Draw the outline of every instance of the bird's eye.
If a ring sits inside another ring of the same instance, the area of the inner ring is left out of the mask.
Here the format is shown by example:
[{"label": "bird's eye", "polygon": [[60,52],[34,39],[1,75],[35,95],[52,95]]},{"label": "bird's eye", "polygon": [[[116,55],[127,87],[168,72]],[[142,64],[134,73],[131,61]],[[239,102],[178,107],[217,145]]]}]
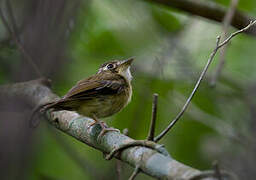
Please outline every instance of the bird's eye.
[{"label": "bird's eye", "polygon": [[115,66],[112,64],[108,64],[107,67],[109,69],[111,69]]}]

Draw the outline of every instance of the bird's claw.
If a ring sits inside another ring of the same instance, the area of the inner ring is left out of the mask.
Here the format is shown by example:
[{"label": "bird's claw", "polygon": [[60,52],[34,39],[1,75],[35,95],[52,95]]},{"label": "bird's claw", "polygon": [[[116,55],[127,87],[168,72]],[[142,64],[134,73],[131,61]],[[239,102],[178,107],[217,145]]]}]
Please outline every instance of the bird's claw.
[{"label": "bird's claw", "polygon": [[107,128],[108,127],[106,123],[103,121],[95,121],[91,123],[88,125],[88,128],[92,127],[93,125],[98,124],[100,125],[102,129],[105,128]]},{"label": "bird's claw", "polygon": [[107,125],[104,121],[100,121],[95,118],[94,117],[94,122],[90,123],[88,126],[88,128],[92,127],[93,125],[98,124],[101,126],[101,131],[98,136],[97,138],[98,142],[102,136],[104,136],[107,132],[111,131],[115,131],[120,133],[120,130],[113,128],[110,127],[109,129]]},{"label": "bird's claw", "polygon": [[109,128],[103,127],[100,133],[97,138],[98,142],[99,141],[101,137],[102,138],[106,133],[111,131],[115,131],[120,133],[120,130],[119,129],[111,128],[112,127]]}]

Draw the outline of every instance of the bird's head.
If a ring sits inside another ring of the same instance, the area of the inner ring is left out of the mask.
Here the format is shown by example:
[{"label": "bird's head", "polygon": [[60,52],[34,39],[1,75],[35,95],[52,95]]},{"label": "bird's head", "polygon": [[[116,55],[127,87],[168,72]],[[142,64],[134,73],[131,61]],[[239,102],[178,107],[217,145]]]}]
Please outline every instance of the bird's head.
[{"label": "bird's head", "polygon": [[135,58],[128,58],[130,59],[122,60],[116,60],[105,63],[100,66],[98,73],[102,73],[107,72],[112,73],[116,73],[124,77],[128,80],[130,81],[132,80],[132,76],[130,71],[130,67],[134,59]]}]

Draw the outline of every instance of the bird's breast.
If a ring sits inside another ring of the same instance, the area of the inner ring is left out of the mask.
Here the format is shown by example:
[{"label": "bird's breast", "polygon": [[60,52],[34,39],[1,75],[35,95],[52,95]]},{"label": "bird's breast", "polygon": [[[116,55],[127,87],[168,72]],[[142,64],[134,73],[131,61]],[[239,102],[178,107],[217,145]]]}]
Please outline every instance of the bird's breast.
[{"label": "bird's breast", "polygon": [[132,88],[130,84],[126,87],[119,93],[109,95],[105,95],[99,96],[90,100],[87,100],[82,103],[78,111],[78,113],[82,114],[82,115],[93,118],[95,116],[98,118],[102,118],[107,117],[119,112],[120,111],[130,102],[132,95]]}]

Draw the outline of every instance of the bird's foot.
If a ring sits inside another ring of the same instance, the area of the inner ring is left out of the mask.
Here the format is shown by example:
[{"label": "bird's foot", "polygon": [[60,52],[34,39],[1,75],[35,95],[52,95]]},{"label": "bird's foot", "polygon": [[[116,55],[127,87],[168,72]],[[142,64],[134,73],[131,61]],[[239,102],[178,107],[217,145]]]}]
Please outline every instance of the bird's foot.
[{"label": "bird's foot", "polygon": [[[101,140],[99,139],[102,138],[106,133],[111,131],[115,131],[120,133],[120,130],[119,129],[111,128],[112,127],[109,128],[104,126],[100,126],[102,127],[102,129],[100,133],[97,138],[97,140]],[[106,125],[105,123],[104,125]]]},{"label": "bird's foot", "polygon": [[107,124],[103,121],[101,121],[94,115],[93,114],[92,119],[95,121],[91,123],[88,125],[89,128],[96,124],[99,124],[100,125],[102,129],[107,128],[108,128]]},{"label": "bird's foot", "polygon": [[94,125],[100,122],[96,121],[93,121],[95,122],[89,123],[88,128],[90,128]]},{"label": "bird's foot", "polygon": [[99,124],[103,130],[103,128],[108,128],[107,124],[103,121],[94,120],[94,122],[90,123],[88,126],[89,128],[96,124]]},{"label": "bird's foot", "polygon": [[120,130],[113,128],[110,127],[110,129],[104,121],[99,121],[96,117],[95,115],[93,118],[94,122],[93,122],[89,124],[89,128],[94,125],[97,124],[99,124],[101,127],[101,131],[98,136],[97,139],[99,142],[100,138],[102,138],[107,132],[111,131],[115,131],[120,133]]}]

